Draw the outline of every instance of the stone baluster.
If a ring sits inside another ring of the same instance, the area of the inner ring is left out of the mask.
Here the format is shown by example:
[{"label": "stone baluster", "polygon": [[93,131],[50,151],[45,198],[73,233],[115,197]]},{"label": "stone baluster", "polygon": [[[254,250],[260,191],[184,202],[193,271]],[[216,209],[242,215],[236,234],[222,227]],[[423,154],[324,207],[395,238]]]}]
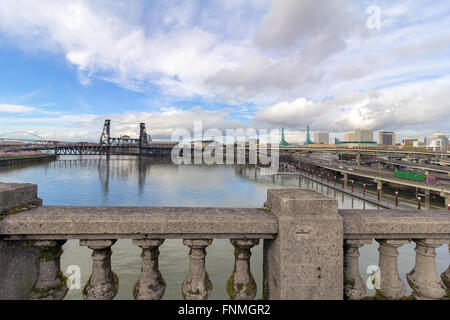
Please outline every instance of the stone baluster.
[{"label": "stone baluster", "polygon": [[254,299],[257,291],[256,283],[251,272],[250,266],[251,248],[259,243],[259,239],[251,239],[247,240],[231,240],[231,242],[235,248],[235,254],[234,252],[235,259],[234,268],[232,274],[228,280],[226,286],[227,292],[231,300],[250,300]]},{"label": "stone baluster", "polygon": [[413,297],[416,299],[439,299],[446,295],[446,290],[444,284],[438,276],[436,272],[435,263],[435,248],[440,246],[444,242],[443,240],[429,239],[424,239],[420,240],[413,240],[416,244],[416,249],[415,247],[416,255],[415,266],[413,270],[406,275],[409,284],[413,290]]},{"label": "stone baluster", "polygon": [[345,240],[344,245],[344,298],[351,300],[360,300],[366,296],[366,287],[360,275],[359,266],[359,248],[364,245],[373,243],[371,239],[357,239],[353,240]]},{"label": "stone baluster", "polygon": [[111,253],[112,255],[111,247],[115,242],[117,240],[80,240],[80,246],[86,246],[93,250],[92,257],[93,261],[92,266],[92,273],[83,290],[83,297],[87,300],[112,300],[116,295],[118,290],[119,282],[117,275],[111,270]]},{"label": "stone baluster", "polygon": [[42,241],[33,241],[32,245],[38,248],[39,252],[39,265],[38,278],[31,290],[30,299],[35,300],[62,300],[65,296],[68,290],[65,277],[60,269],[60,257],[63,252],[62,246],[66,241],[54,241],[44,240]]},{"label": "stone baluster", "polygon": [[449,295],[450,293],[450,264],[449,267],[441,274],[441,278],[443,282],[447,289],[447,295]]},{"label": "stone baluster", "polygon": [[138,245],[142,250],[141,256],[142,260],[141,273],[139,278],[134,287],[133,295],[136,300],[159,300],[163,297],[166,287],[165,282],[158,268],[159,248],[165,240],[159,239],[145,239],[141,240],[133,240],[133,244]]},{"label": "stone baluster", "polygon": [[189,255],[190,260],[188,278],[182,283],[182,291],[183,297],[187,300],[206,300],[208,297],[212,289],[212,284],[206,271],[205,267],[206,247],[210,245],[213,240],[195,240],[185,239],[182,243],[190,248]]},{"label": "stone baluster", "polygon": [[376,240],[380,243],[379,250],[380,285],[380,294],[391,299],[399,299],[405,296],[406,288],[398,273],[398,248],[403,245],[409,242],[408,240]]}]

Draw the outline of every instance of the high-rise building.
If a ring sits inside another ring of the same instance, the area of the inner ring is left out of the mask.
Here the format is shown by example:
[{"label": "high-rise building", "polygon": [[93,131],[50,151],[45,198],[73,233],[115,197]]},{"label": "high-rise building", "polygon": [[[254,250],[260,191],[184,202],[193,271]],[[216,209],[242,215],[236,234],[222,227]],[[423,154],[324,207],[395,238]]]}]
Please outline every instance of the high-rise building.
[{"label": "high-rise building", "polygon": [[394,132],[382,131],[378,133],[380,134],[379,135],[378,144],[384,146],[395,146],[396,144],[396,136]]},{"label": "high-rise building", "polygon": [[317,144],[329,144],[329,132],[325,131],[316,131],[314,134],[314,143]]},{"label": "high-rise building", "polygon": [[373,131],[369,129],[363,129],[359,128],[355,130],[355,138],[357,142],[373,142]]},{"label": "high-rise building", "polygon": [[449,138],[447,134],[438,132],[431,135],[428,135],[425,140],[426,146],[429,150],[436,151],[445,151],[446,147],[449,143]]},{"label": "high-rise building", "polygon": [[358,128],[356,130],[344,133],[344,141],[347,142],[359,142],[357,143],[364,142],[373,142],[373,131],[369,129],[364,129]]},{"label": "high-rise building", "polygon": [[405,148],[412,148],[414,143],[419,141],[419,138],[404,138],[402,141],[402,147]]},{"label": "high-rise building", "polygon": [[355,131],[351,131],[344,133],[344,141],[347,142],[354,142],[356,140],[355,137]]}]

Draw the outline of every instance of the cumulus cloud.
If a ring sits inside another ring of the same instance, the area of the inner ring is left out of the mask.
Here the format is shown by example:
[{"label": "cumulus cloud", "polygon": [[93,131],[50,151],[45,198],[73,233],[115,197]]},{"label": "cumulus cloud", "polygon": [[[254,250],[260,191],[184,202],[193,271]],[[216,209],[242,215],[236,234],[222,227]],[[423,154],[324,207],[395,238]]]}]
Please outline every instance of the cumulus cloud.
[{"label": "cumulus cloud", "polygon": [[[166,137],[174,127],[187,127],[194,120],[202,120],[218,128],[242,126],[235,118],[248,118],[253,125],[281,127],[303,130],[307,124],[318,130],[343,131],[359,126],[380,129],[410,130],[412,126],[433,128],[439,125],[448,130],[448,89],[448,75],[450,71],[450,37],[444,32],[450,24],[450,4],[434,0],[425,4],[408,1],[378,1],[381,8],[381,30],[369,30],[366,25],[366,1],[336,0],[321,4],[311,0],[235,0],[207,2],[199,1],[88,1],[16,0],[0,2],[0,34],[7,42],[34,54],[57,53],[75,67],[81,83],[87,85],[100,78],[130,90],[192,101],[217,101],[241,107],[238,111],[210,110],[206,108],[181,109],[167,108],[150,114],[139,110],[113,115],[117,121],[127,123],[117,133],[132,133],[135,128],[131,125],[142,121],[149,122],[155,136]],[[94,111],[92,115],[50,115],[45,118],[37,117],[34,126],[40,130],[46,125],[54,127],[60,124],[51,120],[58,119],[67,125],[81,127],[79,136],[91,139],[107,116]],[[0,112],[26,112],[36,111],[1,105]],[[24,118],[22,123],[27,124],[34,120]]]},{"label": "cumulus cloud", "polygon": [[350,92],[338,95],[331,99],[326,99],[318,101],[312,101],[305,98],[300,98],[293,101],[284,101],[262,109],[253,118],[258,125],[265,125],[271,127],[285,127],[304,130],[308,125],[313,130],[325,130],[335,132],[342,132],[352,130],[359,127],[377,130],[386,129],[406,131],[410,128],[418,128],[426,126],[440,127],[443,131],[450,131],[450,109],[448,103],[450,96],[450,77],[437,80],[399,86],[381,90],[368,90],[364,92]]},{"label": "cumulus cloud", "polygon": [[0,104],[0,113],[28,113],[34,111],[35,109],[34,107],[18,105],[8,104]]},{"label": "cumulus cloud", "polygon": [[207,110],[200,107],[195,107],[186,110],[170,107],[157,112],[127,112],[123,114],[102,114],[98,115],[90,114],[75,114],[44,115],[32,117],[16,117],[0,118],[0,126],[3,132],[16,131],[19,126],[46,139],[68,141],[97,141],[100,137],[105,118],[112,120],[111,127],[111,135],[117,137],[124,135],[135,137],[139,137],[139,124],[143,122],[146,124],[147,131],[153,138],[163,140],[169,140],[176,129],[186,129],[193,134],[195,121],[201,123],[202,129],[205,131],[209,129],[218,129],[224,134],[229,129],[246,128],[247,126],[240,122],[229,118],[229,111],[219,110]]}]

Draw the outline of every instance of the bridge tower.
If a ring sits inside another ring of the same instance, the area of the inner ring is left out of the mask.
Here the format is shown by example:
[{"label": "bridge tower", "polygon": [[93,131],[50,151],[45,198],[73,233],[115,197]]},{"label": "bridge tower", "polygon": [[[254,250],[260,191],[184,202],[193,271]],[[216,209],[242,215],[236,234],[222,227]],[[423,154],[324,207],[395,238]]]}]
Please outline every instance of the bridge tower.
[{"label": "bridge tower", "polygon": [[309,126],[307,126],[307,131],[306,140],[304,144],[305,145],[313,144],[313,142],[311,140],[310,135]]},{"label": "bridge tower", "polygon": [[140,123],[139,145],[139,155],[142,156],[144,152],[143,148],[142,147],[146,145],[148,145],[149,142],[151,142],[151,137],[148,133],[147,135],[145,123]]},{"label": "bridge tower", "polygon": [[106,121],[105,119],[104,125],[100,139],[100,145],[105,145],[109,146],[110,144],[110,130],[111,120],[107,119]]},{"label": "bridge tower", "polygon": [[289,146],[289,144],[285,139],[284,128],[282,128],[282,132],[280,144],[282,146]]},{"label": "bridge tower", "polygon": [[148,133],[147,135],[145,123],[140,123],[140,127],[139,144],[142,145],[147,145],[152,140],[150,135]]},{"label": "bridge tower", "polygon": [[104,125],[100,139],[100,145],[106,147],[106,151],[107,159],[109,159],[110,153],[110,143],[111,145],[110,132],[111,120],[107,119],[104,124]]}]

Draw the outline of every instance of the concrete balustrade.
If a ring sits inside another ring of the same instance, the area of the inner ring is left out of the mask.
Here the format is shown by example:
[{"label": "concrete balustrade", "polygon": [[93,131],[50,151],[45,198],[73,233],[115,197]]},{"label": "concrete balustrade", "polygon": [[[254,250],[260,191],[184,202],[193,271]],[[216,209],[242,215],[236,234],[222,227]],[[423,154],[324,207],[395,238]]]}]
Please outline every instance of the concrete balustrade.
[{"label": "concrete balustrade", "polygon": [[39,241],[33,241],[31,244],[39,249],[39,265],[38,278],[36,282],[33,286],[30,293],[30,299],[35,300],[59,300],[64,298],[68,290],[65,278],[60,269],[60,257],[63,253],[62,246],[65,241],[49,241],[41,240]]},{"label": "concrete balustrade", "polygon": [[92,267],[92,273],[82,292],[85,300],[112,300],[116,295],[118,290],[119,282],[117,275],[111,270],[111,256],[112,252],[111,247],[115,242],[115,240],[80,240],[80,245],[85,246],[93,250],[92,257],[93,262]]},{"label": "concrete balustrade", "polygon": [[[63,299],[67,292],[65,277],[60,270],[60,258],[65,240],[80,239],[80,244],[92,250],[92,273],[82,292],[85,299],[109,300],[115,297],[119,287],[119,279],[112,269],[111,262],[112,248],[117,239],[130,239],[141,248],[141,272],[134,285],[133,296],[139,300],[158,300],[164,296],[166,284],[158,265],[159,249],[165,239],[180,239],[189,249],[189,272],[181,286],[184,299],[207,299],[213,288],[206,267],[206,252],[213,239],[229,239],[234,247],[234,267],[226,284],[227,291],[231,299],[241,300],[254,299],[258,289],[250,270],[251,250],[262,239],[264,243],[262,296],[267,299],[366,299],[366,288],[359,271],[359,249],[375,240],[379,243],[380,288],[376,296],[392,299],[405,298],[406,284],[401,281],[398,270],[398,248],[412,240],[416,245],[415,267],[406,276],[413,293],[410,298],[421,299],[440,299],[448,295],[450,267],[440,275],[436,273],[436,248],[450,241],[450,222],[448,211],[386,210],[338,210],[336,200],[312,191],[296,189],[269,190],[264,208],[75,207],[35,207],[40,204],[36,186],[12,184],[0,187],[0,199],[7,199],[8,203],[0,203],[0,263],[0,299]],[[21,278],[17,277],[16,269],[21,271]]]},{"label": "concrete balustrade", "polygon": [[186,245],[190,248],[189,255],[190,260],[188,278],[183,282],[182,289],[183,297],[187,300],[206,300],[211,292],[212,290],[212,285],[205,267],[206,247],[210,245],[213,240],[183,240],[183,244]]},{"label": "concrete balustrade", "polygon": [[380,293],[384,296],[393,299],[398,299],[402,298],[405,294],[406,288],[404,284],[400,278],[398,271],[398,265],[397,261],[398,255],[398,248],[403,245],[409,242],[408,240],[378,240],[379,244],[379,264],[381,275],[381,282]]},{"label": "concrete balustrade", "polygon": [[368,245],[372,243],[372,239],[358,239],[354,240],[345,240],[344,243],[344,298],[351,300],[358,300],[363,299],[366,295],[366,287],[361,277],[359,270],[359,248],[365,245]]},{"label": "concrete balustrade", "polygon": [[136,300],[158,300],[162,298],[164,294],[166,286],[165,281],[160,272],[158,267],[159,247],[163,244],[164,240],[160,239],[144,239],[142,240],[133,240],[133,244],[138,245],[142,250],[141,259],[142,257],[142,264],[140,276],[134,287],[133,295]]},{"label": "concrete balustrade", "polygon": [[250,269],[251,248],[259,243],[259,239],[252,239],[248,240],[231,240],[231,242],[235,248],[235,259],[234,268],[232,274],[227,282],[227,292],[231,300],[251,300],[255,298],[257,290],[256,284]]},{"label": "concrete balustrade", "polygon": [[435,252],[435,248],[440,246],[445,242],[449,243],[448,238],[447,240],[429,239],[425,239],[421,240],[413,240],[416,244],[415,253],[416,251],[416,260],[414,269],[409,273],[407,275],[408,282],[413,290],[413,297],[417,299],[441,299],[446,293],[446,288],[440,277],[436,274],[435,259],[436,254]]}]

